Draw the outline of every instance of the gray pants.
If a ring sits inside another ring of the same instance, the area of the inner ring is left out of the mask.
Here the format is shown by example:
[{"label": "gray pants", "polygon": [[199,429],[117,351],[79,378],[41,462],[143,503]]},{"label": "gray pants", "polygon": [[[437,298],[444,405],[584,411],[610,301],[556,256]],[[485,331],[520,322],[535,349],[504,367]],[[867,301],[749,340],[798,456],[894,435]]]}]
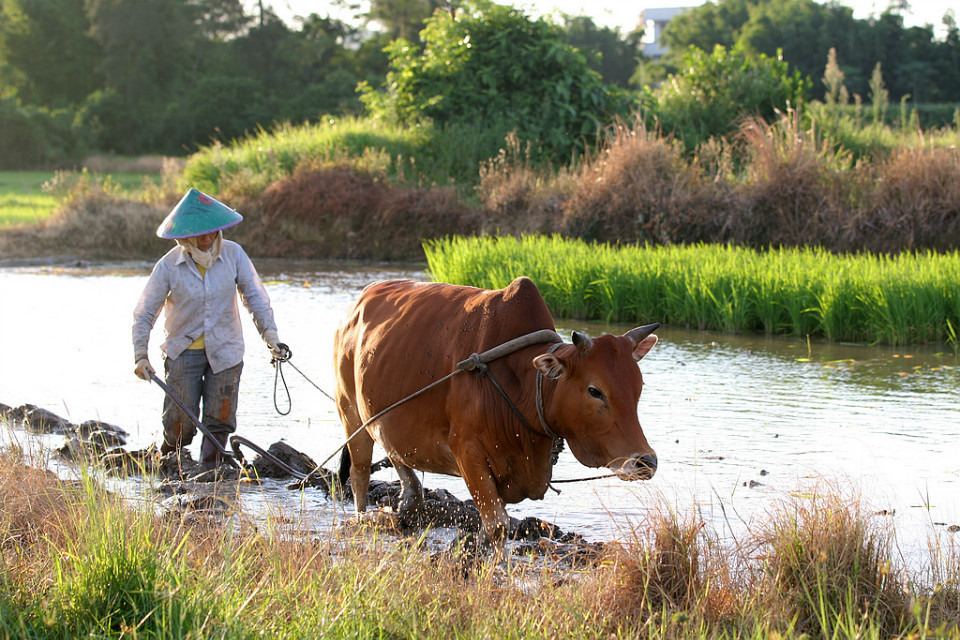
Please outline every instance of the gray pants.
[{"label": "gray pants", "polygon": [[[242,363],[215,374],[211,369],[204,349],[188,349],[175,359],[166,358],[164,362],[166,383],[174,394],[183,402],[222,445],[226,444],[228,435],[236,430],[236,416]],[[164,440],[160,451],[166,453],[190,444],[196,435],[197,427],[169,397],[164,398],[162,420],[164,431]],[[215,446],[204,438],[201,448],[200,462],[219,462],[220,457]],[[200,418],[201,400],[203,413]]]}]

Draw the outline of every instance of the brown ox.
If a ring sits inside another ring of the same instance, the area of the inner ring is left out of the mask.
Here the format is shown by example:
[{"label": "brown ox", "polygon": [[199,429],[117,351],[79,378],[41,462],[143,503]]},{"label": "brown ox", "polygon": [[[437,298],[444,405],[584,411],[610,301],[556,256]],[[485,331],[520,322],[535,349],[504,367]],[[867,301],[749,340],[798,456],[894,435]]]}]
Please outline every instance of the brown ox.
[{"label": "brown ox", "polygon": [[[638,363],[658,341],[652,324],[619,336],[605,335],[592,340],[574,331],[574,344],[536,343],[489,362],[489,374],[501,385],[510,403],[487,377],[464,372],[383,414],[349,441],[350,473],[358,518],[365,511],[374,440],[383,447],[396,469],[402,484],[401,516],[422,507],[422,490],[413,469],[462,477],[479,509],[487,539],[500,543],[510,524],[503,504],[544,497],[551,475],[552,432],[565,439],[576,458],[587,467],[609,467],[624,479],[650,478],[658,462],[638,423],[637,406],[643,385]],[[533,281],[521,276],[503,290],[484,290],[471,287],[401,280],[378,282],[367,287],[336,333],[334,352],[338,412],[349,437],[380,411],[455,371],[460,361],[531,332],[555,329],[552,317]],[[542,372],[542,415],[547,429],[537,413],[537,371]]]}]

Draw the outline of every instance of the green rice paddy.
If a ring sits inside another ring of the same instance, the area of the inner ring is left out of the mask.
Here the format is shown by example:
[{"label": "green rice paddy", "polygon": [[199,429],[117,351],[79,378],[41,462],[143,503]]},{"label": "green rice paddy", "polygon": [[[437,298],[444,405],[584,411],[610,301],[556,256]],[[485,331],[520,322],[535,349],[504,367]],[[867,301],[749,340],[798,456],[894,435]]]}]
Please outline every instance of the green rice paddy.
[{"label": "green rice paddy", "polygon": [[822,337],[832,340],[899,345],[942,342],[957,348],[957,331],[960,327],[960,253],[906,253],[893,256],[871,255],[838,255],[814,248],[757,250],[723,245],[663,246],[609,246],[551,236],[529,236],[521,238],[451,238],[424,243],[429,269],[435,280],[488,288],[501,288],[518,276],[528,275],[538,286],[552,312],[558,317],[640,324],[654,322],[703,330]]}]

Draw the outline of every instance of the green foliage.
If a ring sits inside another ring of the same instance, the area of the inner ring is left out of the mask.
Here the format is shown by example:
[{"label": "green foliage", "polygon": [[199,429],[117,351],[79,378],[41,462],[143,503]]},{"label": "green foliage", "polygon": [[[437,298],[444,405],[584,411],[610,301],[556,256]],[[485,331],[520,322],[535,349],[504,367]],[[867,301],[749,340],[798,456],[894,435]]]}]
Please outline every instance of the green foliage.
[{"label": "green foliage", "polygon": [[42,184],[51,177],[49,172],[0,172],[0,228],[24,225],[35,224],[49,217],[56,206],[56,201],[53,196],[42,191]]},{"label": "green foliage", "polygon": [[[0,0],[0,79],[4,97],[16,98],[21,104],[40,108],[67,107],[77,112],[76,146],[88,142],[95,150],[129,155],[145,153],[182,155],[214,140],[226,141],[283,120],[314,121],[324,113],[357,113],[361,106],[355,89],[358,81],[383,78],[387,61],[376,38],[370,38],[354,48],[358,30],[338,20],[311,15],[302,20],[300,30],[291,30],[267,9],[255,26],[239,0],[171,0],[165,3],[133,0]],[[14,166],[29,168],[61,153],[57,146],[34,153],[28,144]]]},{"label": "green foliage", "polygon": [[603,84],[599,74],[590,69],[584,56],[565,42],[560,29],[543,19],[533,20],[517,9],[479,1],[453,15],[438,11],[427,22],[421,35],[425,43],[422,51],[399,39],[390,46],[391,67],[382,93],[367,87],[362,101],[373,116],[404,122],[469,123],[490,127],[502,134],[515,130],[522,139],[536,141],[546,150],[563,157],[593,138],[614,115],[627,113],[631,102],[625,93]]},{"label": "green foliage", "polygon": [[183,187],[192,186],[209,193],[220,193],[230,188],[244,195],[253,196],[259,194],[272,182],[292,175],[295,169],[302,164],[335,164],[349,162],[368,170],[391,170],[397,175],[396,163],[414,156],[427,138],[429,128],[406,128],[349,117],[343,118],[328,117],[325,121],[314,125],[297,126],[286,123],[270,130],[262,129],[229,145],[214,144],[203,148],[189,158],[183,170]]},{"label": "green foliage", "polygon": [[769,122],[780,113],[803,104],[810,85],[797,71],[791,71],[787,62],[779,58],[771,58],[764,54],[752,55],[737,45],[730,49],[717,45],[710,54],[691,46],[682,62],[684,73],[671,75],[660,88],[650,93],[654,101],[653,111],[665,132],[673,133],[682,138],[687,148],[691,150],[712,137],[724,136],[735,130],[740,120],[747,116],[757,116]]},{"label": "green foliage", "polygon": [[605,83],[624,88],[629,87],[642,53],[641,30],[633,31],[625,35],[621,34],[619,28],[598,27],[590,17],[563,15],[564,40],[569,44],[577,48],[585,56],[590,67],[599,73]]},{"label": "green foliage", "polygon": [[705,51],[711,51],[716,44],[731,48],[735,43],[738,32],[749,19],[754,3],[747,0],[726,0],[718,2],[708,2],[679,14],[672,19],[663,33],[663,42],[678,59],[692,46]]},{"label": "green foliage", "polygon": [[89,34],[89,25],[84,9],[84,0],[0,0],[0,84],[15,90],[19,98],[26,103],[51,108],[60,108],[80,105],[88,94],[99,86],[102,81],[99,71],[101,51],[97,43]]},{"label": "green foliage", "polygon": [[730,332],[758,332],[899,345],[947,341],[960,320],[960,296],[954,284],[960,276],[960,254],[907,253],[892,257],[871,255],[839,256],[814,248],[760,251],[723,245],[668,246],[614,246],[553,237],[533,236],[522,238],[455,238],[424,243],[429,269],[435,280],[488,288],[500,288],[521,274],[533,278],[552,311],[559,316],[633,323],[662,322],[674,325]]},{"label": "green foliage", "polygon": [[36,166],[63,162],[74,157],[80,147],[80,139],[73,127],[73,114],[71,109],[51,110],[23,105],[15,97],[0,98],[0,169],[12,169],[27,166]]},{"label": "green foliage", "polygon": [[[906,93],[923,102],[950,102],[960,100],[960,39],[955,22],[950,15],[946,15],[947,36],[938,40],[931,26],[905,28],[901,14],[902,6],[893,3],[877,17],[862,20],[854,18],[852,9],[842,3],[807,0],[722,0],[692,8],[670,22],[662,37],[671,50],[666,63],[680,69],[680,58],[690,45],[708,51],[718,44],[729,47],[739,43],[745,50],[774,56],[779,49],[785,59],[805,77],[821,78],[823,54],[834,47],[851,95],[867,96],[871,72],[878,62],[884,69],[891,98],[898,101]],[[812,98],[823,99],[825,87],[815,83]]]}]

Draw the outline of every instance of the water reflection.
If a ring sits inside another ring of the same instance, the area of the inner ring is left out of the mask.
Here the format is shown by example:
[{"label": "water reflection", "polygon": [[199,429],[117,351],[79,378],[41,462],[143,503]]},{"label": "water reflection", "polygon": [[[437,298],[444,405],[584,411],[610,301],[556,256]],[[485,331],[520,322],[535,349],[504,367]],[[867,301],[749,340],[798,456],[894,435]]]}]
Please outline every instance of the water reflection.
[{"label": "water reflection", "polygon": [[[872,508],[894,511],[898,534],[908,547],[919,549],[935,524],[959,522],[957,445],[960,420],[956,409],[960,380],[954,353],[933,347],[913,349],[853,346],[759,336],[725,336],[692,332],[666,326],[657,331],[662,341],[642,363],[646,387],[638,409],[648,439],[657,451],[661,466],[653,482],[628,484],[614,479],[563,485],[560,494],[510,507],[512,516],[534,515],[597,539],[625,535],[661,499],[682,510],[694,509],[719,531],[742,533],[770,504],[822,478],[840,489],[861,492]],[[139,263],[92,269],[0,269],[0,289],[4,302],[0,318],[0,401],[13,406],[34,403],[78,422],[94,418],[120,425],[131,432],[131,448],[160,440],[159,411],[162,391],[134,377],[130,332],[133,308],[151,265]],[[244,317],[248,345],[238,417],[240,433],[264,446],[282,439],[320,461],[338,446],[344,437],[332,402],[310,384],[333,391],[332,335],[341,317],[364,285],[376,279],[427,276],[417,269],[257,261],[274,304],[281,338],[293,348],[294,362],[311,380],[285,370],[292,401],[289,415],[279,416],[274,405],[288,409],[282,386],[275,398],[275,373],[248,317]],[[276,485],[243,497],[259,509],[290,508],[309,520],[328,522],[341,511],[318,495],[289,492]],[[563,321],[558,328],[567,337],[574,328],[592,335],[623,331],[631,327]],[[596,475],[565,451],[555,472],[556,479]],[[462,480],[427,474],[424,484],[468,497]],[[154,329],[150,359],[159,365],[160,328]]]}]

